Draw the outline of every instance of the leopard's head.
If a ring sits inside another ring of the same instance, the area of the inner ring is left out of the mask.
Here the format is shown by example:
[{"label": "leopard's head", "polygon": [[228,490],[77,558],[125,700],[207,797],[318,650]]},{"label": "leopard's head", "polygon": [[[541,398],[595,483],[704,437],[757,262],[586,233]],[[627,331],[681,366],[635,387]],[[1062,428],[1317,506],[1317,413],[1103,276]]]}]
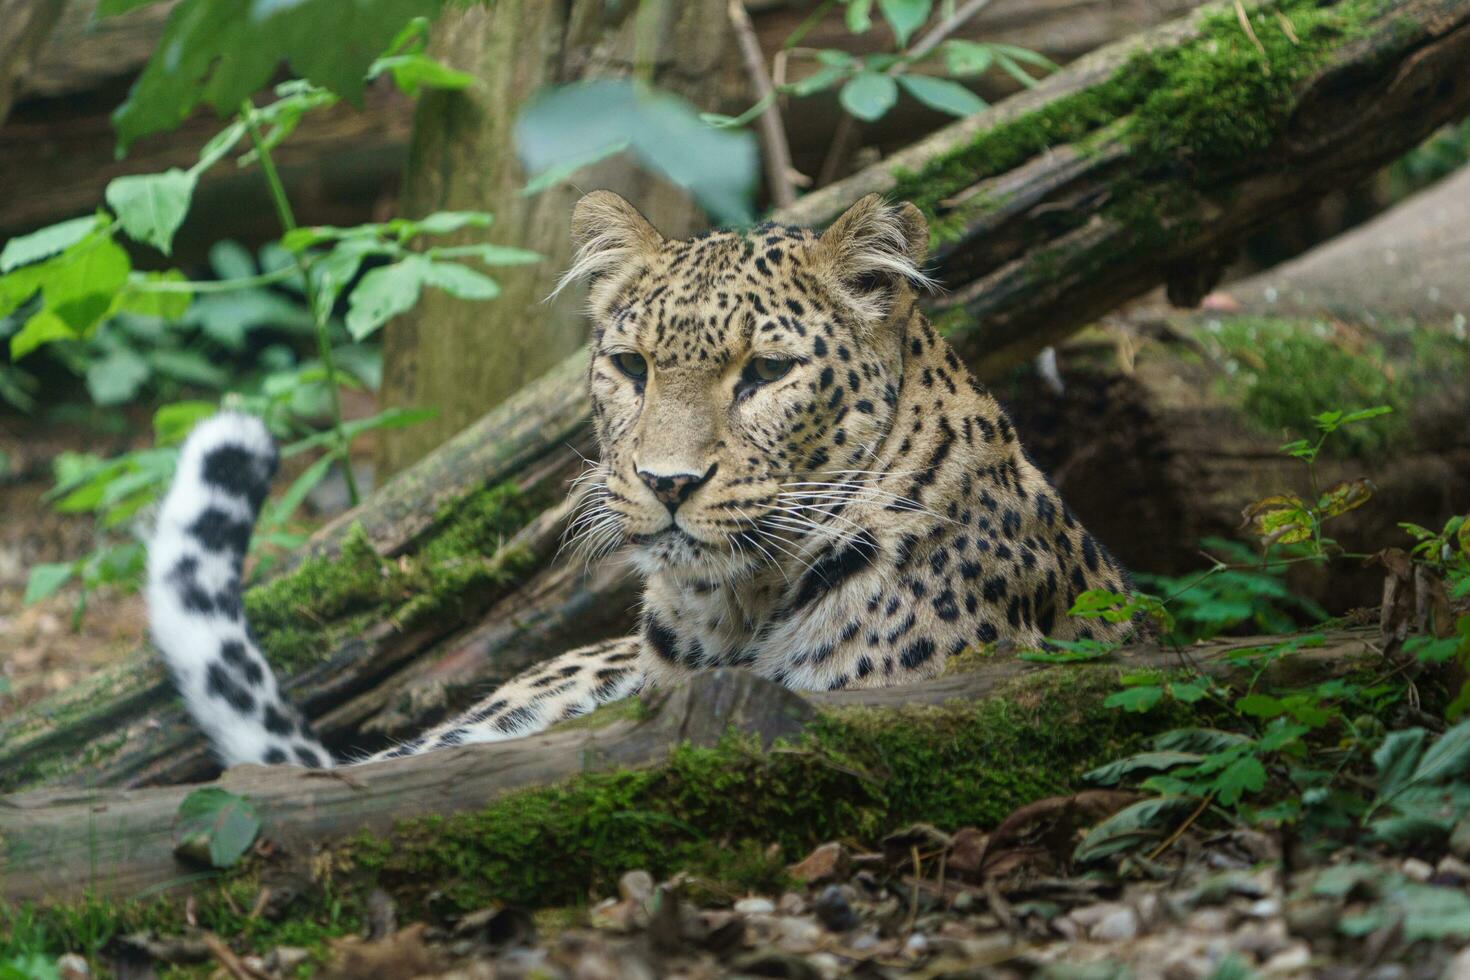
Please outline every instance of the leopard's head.
[{"label": "leopard's head", "polygon": [[718,231],[683,241],[665,239],[625,199],[600,190],[579,201],[572,224],[578,254],[566,280],[587,279],[592,327],[590,385],[600,457],[572,530],[596,553],[632,543],[634,560],[644,573],[665,572],[708,581],[730,580],[800,551],[804,539],[842,532],[836,505],[872,481],[870,457],[892,425],[901,380],[903,331],[929,241],[924,219],[911,204],[890,205],[874,194],[856,203],[824,232],[768,224],[745,230]]}]

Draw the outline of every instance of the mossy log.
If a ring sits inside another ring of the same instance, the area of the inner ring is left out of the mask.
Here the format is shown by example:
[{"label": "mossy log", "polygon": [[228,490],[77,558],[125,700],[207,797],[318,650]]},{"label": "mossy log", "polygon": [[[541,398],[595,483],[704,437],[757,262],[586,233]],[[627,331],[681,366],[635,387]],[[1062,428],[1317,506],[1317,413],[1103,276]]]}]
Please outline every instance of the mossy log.
[{"label": "mossy log", "polygon": [[[529,836],[558,834],[556,826],[515,824],[517,812],[545,804],[548,791],[560,801],[630,783],[625,775],[608,784],[586,783],[590,773],[651,771],[667,783],[687,747],[731,751],[759,770],[740,782],[767,794],[796,757],[801,767],[852,783],[867,801],[815,793],[749,801],[756,818],[771,806],[820,808],[822,813],[791,813],[786,831],[772,824],[771,835],[806,826],[830,835],[874,833],[882,823],[920,816],[940,822],[995,823],[1014,807],[1065,788],[1087,767],[1137,743],[1146,732],[1180,720],[1164,710],[1139,722],[1101,704],[1122,670],[1196,668],[1222,675],[1238,669],[1230,658],[1272,639],[1216,641],[1178,652],[1143,646],[1122,651],[1118,663],[1044,669],[1009,656],[973,656],[930,682],[898,688],[800,695],[742,670],[717,670],[638,702],[625,702],[538,736],[331,771],[252,766],[232,768],[214,785],[252,800],[264,817],[264,837],[314,849],[348,840],[360,860],[394,868],[409,856],[408,841],[427,832],[438,840],[420,858],[445,857],[454,837],[426,823],[458,812],[481,811],[481,820],[510,819],[519,829],[502,840],[480,828],[481,847],[541,846]],[[135,895],[176,884],[188,870],[175,859],[175,814],[191,786],[131,790],[50,790],[0,798],[0,897],[9,902]],[[1328,633],[1322,646],[1282,658],[1272,667],[1298,680],[1350,672],[1376,656],[1371,630]],[[671,820],[718,840],[735,811],[705,803],[704,815]],[[549,847],[525,864],[544,875],[575,875],[579,859],[568,855],[564,869],[546,868],[545,855],[563,853]],[[485,880],[475,886],[498,900],[524,900],[508,883]],[[576,806],[577,819],[619,819],[618,807]],[[663,855],[619,855],[619,860],[667,861]],[[953,765],[937,766],[935,756],[958,753]],[[450,889],[437,873],[424,880]],[[768,751],[779,738],[786,748]]]},{"label": "mossy log", "polygon": [[[1368,504],[1332,521],[1329,534],[1349,553],[1368,554],[1409,541],[1398,525],[1405,521],[1436,527],[1463,508],[1470,480],[1470,344],[1448,323],[1389,322],[1355,324],[1324,317],[1153,311],[1139,309],[1078,334],[1056,349],[1061,391],[1053,391],[1030,363],[992,382],[991,389],[1008,409],[1032,458],[1048,473],[1081,521],[1131,569],[1178,576],[1206,565],[1199,552],[1203,538],[1238,538],[1243,507],[1273,494],[1308,492],[1308,468],[1279,450],[1282,442],[1311,434],[1311,418],[1321,412],[1387,404],[1394,413],[1335,433],[1314,468],[1319,487],[1366,477],[1375,487]],[[1288,583],[1335,614],[1379,603],[1382,570],[1343,561],[1293,566]]]},{"label": "mossy log", "polygon": [[[773,216],[780,221],[820,223],[873,189],[914,199],[929,212],[938,240],[938,275],[952,289],[930,304],[981,376],[994,380],[1006,363],[1077,328],[1112,304],[1167,279],[1180,291],[1191,262],[1220,255],[1251,227],[1390,158],[1470,105],[1470,0],[1285,0],[1254,20],[1260,54],[1226,3],[1087,57],[1029,91]],[[579,353],[390,484],[315,540],[297,569],[248,596],[265,650],[334,746],[365,748],[358,726],[404,735],[424,716],[447,709],[444,686],[488,684],[560,646],[590,641],[626,625],[633,594],[627,576],[605,572],[587,579],[551,564],[558,519],[531,516],[557,498],[559,478],[576,460],[558,447],[586,433],[585,353]],[[129,661],[0,724],[0,790],[54,784],[132,786],[207,776],[211,764],[145,650]],[[508,478],[532,494],[510,511],[491,488]]]}]

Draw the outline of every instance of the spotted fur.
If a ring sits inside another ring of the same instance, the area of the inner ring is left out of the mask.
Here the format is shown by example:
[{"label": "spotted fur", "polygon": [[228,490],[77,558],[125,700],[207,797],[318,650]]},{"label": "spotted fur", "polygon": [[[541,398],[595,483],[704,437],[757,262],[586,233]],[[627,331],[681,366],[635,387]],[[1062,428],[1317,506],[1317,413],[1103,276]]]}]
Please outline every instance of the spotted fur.
[{"label": "spotted fur", "polygon": [[[898,684],[936,675],[948,657],[979,643],[1118,637],[1127,626],[1071,618],[1067,612],[1082,590],[1124,587],[1123,569],[1078,521],[1025,453],[1002,407],[972,377],[916,306],[929,234],[917,209],[869,196],[822,232],[776,225],[667,241],[623,199],[596,191],[580,201],[573,222],[579,253],[565,282],[587,279],[593,340],[589,382],[601,459],[586,475],[570,534],[589,559],[624,548],[646,581],[638,635],[566,653],[508,683],[463,715],[379,757],[528,734],[605,702],[715,666],[742,666],[795,689],[818,690]],[[226,761],[290,758],[298,743],[325,758],[299,731],[274,739],[263,712],[287,713],[268,671],[254,687],[221,650],[227,639],[242,643],[245,663],[261,663],[238,618],[190,606],[191,581],[224,594],[238,611],[238,563],[271,459],[259,427],[244,438],[236,417],[193,436],[165,515],[153,562],[154,632],[194,712]],[[226,447],[253,478],[220,489],[201,475]],[[183,574],[180,563],[216,555],[220,569]],[[204,520],[212,505],[224,516]]]}]

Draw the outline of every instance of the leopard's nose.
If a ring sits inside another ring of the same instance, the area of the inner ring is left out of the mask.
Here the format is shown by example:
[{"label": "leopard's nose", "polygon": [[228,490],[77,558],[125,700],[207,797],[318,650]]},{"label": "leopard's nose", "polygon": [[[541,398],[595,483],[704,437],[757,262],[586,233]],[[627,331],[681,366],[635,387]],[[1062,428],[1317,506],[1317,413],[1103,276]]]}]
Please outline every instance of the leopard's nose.
[{"label": "leopard's nose", "polygon": [[671,515],[690,497],[697,488],[710,480],[717,469],[717,464],[712,464],[703,475],[688,473],[662,475],[639,469],[637,475],[666,507]]}]

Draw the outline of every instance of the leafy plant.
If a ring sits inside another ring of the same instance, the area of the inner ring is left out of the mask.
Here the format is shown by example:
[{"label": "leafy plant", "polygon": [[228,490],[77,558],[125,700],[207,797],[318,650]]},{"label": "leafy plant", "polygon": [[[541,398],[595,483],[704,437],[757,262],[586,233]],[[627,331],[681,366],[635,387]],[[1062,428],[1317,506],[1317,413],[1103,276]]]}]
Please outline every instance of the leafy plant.
[{"label": "leafy plant", "polygon": [[[310,63],[336,90],[298,79],[275,86],[275,100],[258,107],[242,94],[226,126],[205,144],[191,168],[117,178],[105,188],[105,209],[9,241],[0,253],[0,332],[8,337],[12,362],[50,348],[84,374],[98,404],[114,404],[135,397],[145,384],[162,379],[192,389],[221,389],[237,379],[189,340],[195,334],[237,356],[258,326],[300,331],[315,343],[316,360],[297,361],[290,349],[263,352],[268,371],[230,398],[231,405],[261,415],[280,438],[295,439],[282,453],[288,457],[307,450],[324,452],[269,509],[263,522],[267,535],[279,528],[333,466],[341,466],[352,504],[360,498],[347,454],[353,438],[373,429],[410,424],[427,413],[387,411],[365,420],[343,422],[338,388],[376,383],[379,371],[374,354],[341,342],[337,308],[346,306],[345,329],[353,341],[365,341],[392,316],[411,307],[424,287],[439,288],[464,299],[487,300],[498,294],[498,284],[478,268],[536,262],[532,252],[483,243],[433,247],[432,237],[491,224],[490,214],[451,211],[348,228],[299,228],[271,155],[309,113],[360,90],[362,76],[389,75],[406,92],[428,87],[462,88],[470,78],[437,65],[422,54],[426,21],[403,11],[438,6],[377,1],[354,13],[367,21],[353,27],[359,40],[378,36],[391,13],[397,18],[385,41],[389,53],[361,64],[356,83],[344,86],[339,73],[362,52],[324,52]],[[143,548],[137,540],[118,540],[114,534],[157,497],[173,473],[178,441],[214,404],[197,400],[165,404],[154,417],[158,446],[107,460],[88,455],[60,459],[51,497],[59,511],[95,513],[105,542],[89,556],[33,569],[26,599],[37,602],[73,580],[81,582],[80,616],[90,590],[102,584],[135,585],[143,570]],[[259,167],[284,234],[254,262],[238,250],[220,244],[211,253],[218,280],[190,281],[179,271],[135,271],[119,235],[168,255],[201,174],[231,158],[239,168]],[[153,60],[118,119],[126,143],[138,112],[156,124],[163,103],[187,109],[203,96],[215,102],[276,62],[254,48],[326,14],[316,2],[297,5],[291,18],[268,16],[244,25],[238,13],[211,14],[212,6],[187,2],[174,9],[167,35],[203,30],[215,43],[232,38],[243,46],[227,56],[250,64],[201,89],[197,83],[213,60],[198,63],[198,77],[175,74],[160,88],[159,78],[176,69]],[[307,56],[300,43],[285,45],[289,60]],[[23,380],[1,389],[30,395]],[[130,5],[124,0],[106,6],[113,13]],[[330,424],[320,431],[313,420],[324,415]]]}]

